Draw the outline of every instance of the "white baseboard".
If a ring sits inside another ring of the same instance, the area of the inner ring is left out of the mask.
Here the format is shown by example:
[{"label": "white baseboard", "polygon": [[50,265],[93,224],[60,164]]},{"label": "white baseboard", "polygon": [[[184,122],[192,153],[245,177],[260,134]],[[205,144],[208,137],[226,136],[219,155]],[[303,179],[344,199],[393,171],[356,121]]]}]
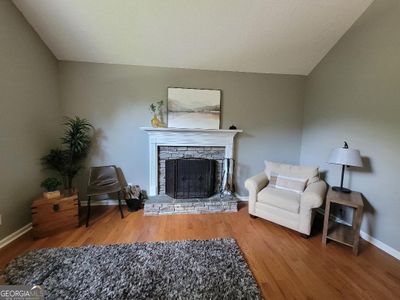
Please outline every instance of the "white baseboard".
[{"label": "white baseboard", "polygon": [[400,260],[400,251],[397,250],[386,244],[375,238],[371,236],[365,232],[364,231],[360,231],[360,236],[365,240],[378,248],[392,256],[397,259]]},{"label": "white baseboard", "polygon": [[32,229],[32,223],[29,223],[11,234],[0,240],[0,249],[4,247]]},{"label": "white baseboard", "polygon": [[[118,200],[110,199],[106,199],[104,200],[95,200],[91,201],[91,206],[105,206],[110,205],[110,206],[114,205],[118,205]],[[87,201],[81,201],[81,206],[87,206]],[[125,200],[121,200],[121,204],[124,205],[126,205]]]},{"label": "white baseboard", "polygon": [[248,196],[243,196],[236,194],[235,193],[235,197],[239,199],[241,201],[249,202],[248,201]]},{"label": "white baseboard", "polygon": [[[360,237],[364,239],[366,241],[370,243],[388,254],[399,260],[400,260],[400,251],[397,250],[377,239],[371,236],[365,232],[361,230],[360,231]],[[330,219],[336,222],[351,226],[351,224],[335,216],[330,215]],[[324,210],[320,208],[316,211],[324,216]]]}]

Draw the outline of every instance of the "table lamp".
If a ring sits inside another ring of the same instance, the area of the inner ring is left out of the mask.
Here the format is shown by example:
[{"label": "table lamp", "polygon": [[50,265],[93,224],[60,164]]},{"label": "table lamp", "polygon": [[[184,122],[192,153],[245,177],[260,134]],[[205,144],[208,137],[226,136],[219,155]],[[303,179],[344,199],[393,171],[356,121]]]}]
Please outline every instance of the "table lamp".
[{"label": "table lamp", "polygon": [[344,146],[341,148],[336,148],[331,151],[328,163],[342,165],[341,179],[340,186],[336,186],[332,187],[333,190],[344,193],[351,193],[351,190],[343,187],[343,182],[345,167],[348,166],[361,167],[363,166],[359,150],[349,148],[347,142],[344,142]]}]

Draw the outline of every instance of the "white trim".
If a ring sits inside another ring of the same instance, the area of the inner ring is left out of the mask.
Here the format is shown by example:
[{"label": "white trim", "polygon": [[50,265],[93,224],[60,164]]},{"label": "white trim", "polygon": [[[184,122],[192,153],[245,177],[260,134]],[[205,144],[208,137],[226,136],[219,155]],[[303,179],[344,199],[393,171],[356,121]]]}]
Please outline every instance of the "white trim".
[{"label": "white trim", "polygon": [[[364,239],[366,241],[370,243],[388,254],[399,260],[400,260],[400,251],[395,249],[379,240],[371,236],[365,232],[361,230],[360,231],[360,237]],[[343,220],[336,216],[330,215],[330,219],[336,222],[351,226],[351,224]],[[324,210],[320,207],[317,211],[317,212],[323,215],[324,215]]]},{"label": "white trim", "polygon": [[250,197],[246,196],[243,196],[236,194],[235,193],[235,197],[239,199],[241,201],[243,201],[248,202],[248,198]]},{"label": "white trim", "polygon": [[0,241],[0,249],[4,247],[12,242],[18,238],[32,229],[32,223],[29,223],[16,231],[7,236],[1,240]]},{"label": "white trim", "polygon": [[368,242],[385,252],[397,259],[400,260],[400,251],[397,250],[386,244],[375,238],[371,236],[365,232],[364,231],[360,231],[360,235],[364,240]]},{"label": "white trim", "polygon": [[[149,137],[149,196],[157,195],[158,191],[158,146],[198,146],[225,147],[225,158],[233,158],[234,138],[236,134],[242,132],[242,130],[222,130],[200,129],[161,128],[141,127],[140,129],[148,133]],[[232,181],[232,177],[228,178],[228,182]],[[231,171],[229,176],[232,176]]]},{"label": "white trim", "polygon": [[[111,206],[118,205],[118,200],[110,199],[106,199],[102,200],[95,200],[91,201],[91,206]],[[81,201],[80,205],[83,206],[87,206],[87,201]],[[126,205],[125,200],[121,200],[121,204],[124,205]]]},{"label": "white trim", "polygon": [[177,133],[187,132],[191,133],[195,132],[199,133],[203,132],[208,133],[221,133],[225,134],[238,133],[243,132],[243,130],[237,129],[210,129],[182,128],[171,128],[173,127],[163,128],[144,127],[140,127],[140,129],[145,131],[152,132],[179,132]]}]

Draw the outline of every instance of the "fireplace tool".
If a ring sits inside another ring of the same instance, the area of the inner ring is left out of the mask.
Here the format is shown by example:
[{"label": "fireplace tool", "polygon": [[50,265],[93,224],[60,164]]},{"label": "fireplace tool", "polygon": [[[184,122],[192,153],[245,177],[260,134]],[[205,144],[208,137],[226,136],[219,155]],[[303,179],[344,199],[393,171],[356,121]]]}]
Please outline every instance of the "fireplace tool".
[{"label": "fireplace tool", "polygon": [[234,190],[233,180],[232,177],[233,177],[234,161],[232,158],[225,158],[224,161],[224,167],[221,178],[220,188],[219,190],[221,199],[227,195],[232,199],[233,198]]}]

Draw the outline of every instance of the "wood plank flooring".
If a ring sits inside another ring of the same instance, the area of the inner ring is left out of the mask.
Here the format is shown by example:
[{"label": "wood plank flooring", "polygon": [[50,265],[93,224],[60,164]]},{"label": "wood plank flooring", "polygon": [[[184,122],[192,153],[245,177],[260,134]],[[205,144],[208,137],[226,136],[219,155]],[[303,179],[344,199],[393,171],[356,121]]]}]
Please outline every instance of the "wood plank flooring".
[{"label": "wood plank flooring", "polygon": [[308,239],[302,238],[298,233],[261,219],[251,219],[247,212],[247,204],[241,202],[239,212],[222,214],[186,215],[143,217],[143,210],[132,213],[125,211],[126,217],[121,221],[117,207],[104,207],[98,206],[93,208],[93,217],[89,228],[81,227],[61,233],[55,236],[33,241],[30,232],[0,250],[0,266],[1,270],[13,258],[28,250],[46,247],[60,247],[79,246],[91,244],[107,244],[152,241],[219,238],[224,237],[232,237],[236,239],[266,299],[400,299],[400,262],[367,242],[361,240],[359,256],[354,256],[350,248],[331,242],[326,246],[322,245],[320,219],[314,226],[316,232]]}]

